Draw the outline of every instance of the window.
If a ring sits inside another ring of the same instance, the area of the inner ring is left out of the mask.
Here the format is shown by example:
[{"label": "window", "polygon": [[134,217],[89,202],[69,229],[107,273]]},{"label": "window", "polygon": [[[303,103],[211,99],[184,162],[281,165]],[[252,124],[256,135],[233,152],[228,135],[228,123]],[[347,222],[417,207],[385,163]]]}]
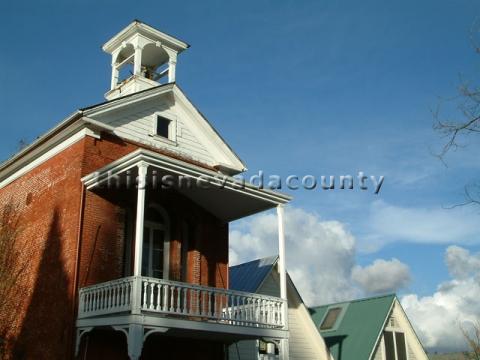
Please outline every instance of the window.
[{"label": "window", "polygon": [[334,328],[335,325],[339,316],[342,311],[342,307],[335,307],[329,309],[321,324],[320,329],[321,330],[328,330]]},{"label": "window", "polygon": [[142,275],[162,279],[168,279],[169,255],[168,222],[167,215],[164,210],[157,206],[152,205],[145,210],[145,215],[143,241],[142,264]]},{"label": "window", "polygon": [[155,135],[163,137],[168,139],[171,137],[170,134],[170,130],[171,120],[168,119],[158,115],[156,117]]},{"label": "window", "polygon": [[385,355],[385,360],[407,360],[406,347],[405,337],[403,333],[398,332],[384,331]]}]

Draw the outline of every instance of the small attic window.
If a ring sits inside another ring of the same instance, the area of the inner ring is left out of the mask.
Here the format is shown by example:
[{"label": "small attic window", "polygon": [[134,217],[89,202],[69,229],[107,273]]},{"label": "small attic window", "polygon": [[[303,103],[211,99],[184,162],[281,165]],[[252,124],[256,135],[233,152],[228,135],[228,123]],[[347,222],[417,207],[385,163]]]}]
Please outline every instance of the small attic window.
[{"label": "small attic window", "polygon": [[152,122],[153,124],[152,132],[150,135],[155,137],[159,140],[166,141],[167,143],[174,144],[176,141],[176,121],[174,118],[166,117],[158,113],[154,113]]},{"label": "small attic window", "polygon": [[321,324],[320,329],[321,330],[326,330],[333,329],[341,312],[342,312],[342,308],[340,307],[334,307],[329,309]]},{"label": "small attic window", "polygon": [[159,115],[157,115],[156,118],[155,131],[155,135],[163,137],[168,139],[170,134],[170,126],[171,120],[170,120]]}]

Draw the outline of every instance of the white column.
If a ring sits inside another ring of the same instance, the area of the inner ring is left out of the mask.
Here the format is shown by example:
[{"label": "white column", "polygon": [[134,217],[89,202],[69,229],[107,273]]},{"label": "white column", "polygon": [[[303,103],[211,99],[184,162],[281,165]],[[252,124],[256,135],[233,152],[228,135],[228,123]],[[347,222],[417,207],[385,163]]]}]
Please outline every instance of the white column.
[{"label": "white column", "polygon": [[147,164],[142,162],[138,166],[138,174],[137,197],[136,222],[135,241],[134,271],[134,276],[141,276],[142,262],[143,241],[144,225],[145,202],[146,184],[146,178],[148,166]]},{"label": "white column", "polygon": [[171,83],[171,82],[175,82],[176,76],[176,68],[177,56],[177,52],[165,46],[161,46],[167,54],[169,58],[168,78],[168,82]]},{"label": "white column", "polygon": [[[284,208],[282,204],[277,205],[278,229],[279,255],[278,267],[280,278],[280,297],[286,301],[285,306],[283,310],[283,317],[285,326],[288,330],[288,307],[287,290],[286,265],[285,252],[286,254],[285,245],[285,238],[284,215]],[[279,354],[281,360],[289,360],[289,350],[288,339],[281,339],[280,344]]]},{"label": "white column", "polygon": [[169,61],[168,81],[170,83],[175,82],[176,74],[176,61]]},{"label": "white column", "polygon": [[140,76],[141,75],[141,71],[142,53],[142,47],[138,46],[135,47],[134,60],[134,75]]},{"label": "white column", "polygon": [[281,204],[277,206],[278,229],[279,253],[279,260],[278,265],[279,263],[280,285],[280,298],[287,300],[286,274],[285,249],[285,241],[284,218],[284,208]]},{"label": "white column", "polygon": [[111,89],[113,89],[117,86],[118,82],[119,75],[119,71],[116,64],[114,63],[112,63],[112,70],[111,85]]},{"label": "white column", "polygon": [[[137,200],[136,216],[135,239],[134,262],[134,277],[132,286],[131,311],[132,314],[141,314],[141,303],[142,281],[141,275],[142,265],[143,245],[144,223],[145,204],[146,182],[146,176],[148,168],[147,164],[142,162],[138,166]],[[135,359],[133,356],[131,359]]]}]

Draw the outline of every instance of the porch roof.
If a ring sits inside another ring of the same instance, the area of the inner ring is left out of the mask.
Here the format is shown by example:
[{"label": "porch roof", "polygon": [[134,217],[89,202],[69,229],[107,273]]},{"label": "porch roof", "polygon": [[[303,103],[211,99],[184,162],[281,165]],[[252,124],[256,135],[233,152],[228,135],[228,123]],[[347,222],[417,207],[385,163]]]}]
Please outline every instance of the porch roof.
[{"label": "porch roof", "polygon": [[[117,186],[119,180],[123,186],[136,186],[137,169],[139,165],[144,164],[148,165],[147,186],[154,186],[153,182],[158,181],[168,175],[170,176],[169,181],[172,187],[220,219],[226,221],[232,221],[267,210],[288,202],[292,199],[290,196],[258,187],[245,181],[240,183],[238,179],[192,164],[145,149],[139,149],[87,175],[81,179],[87,189],[92,190],[98,188],[110,188],[114,179]],[[190,179],[190,186],[186,186],[186,179]]]}]

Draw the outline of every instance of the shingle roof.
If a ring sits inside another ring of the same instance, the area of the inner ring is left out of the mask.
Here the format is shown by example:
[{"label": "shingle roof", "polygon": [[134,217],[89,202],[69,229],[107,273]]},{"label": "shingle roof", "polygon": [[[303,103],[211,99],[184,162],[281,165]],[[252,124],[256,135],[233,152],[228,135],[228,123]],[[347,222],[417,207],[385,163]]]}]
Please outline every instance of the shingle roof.
[{"label": "shingle roof", "polygon": [[240,264],[229,268],[229,284],[230,289],[248,292],[256,292],[265,278],[276,263],[278,259],[278,256],[272,256]]},{"label": "shingle roof", "polygon": [[318,329],[328,309],[336,305],[345,306],[345,314],[339,320],[340,322],[334,330],[319,330],[335,360],[368,360],[376,344],[378,337],[382,330],[394,300],[397,297],[393,294],[388,295],[333,304],[310,308],[311,317]]}]

